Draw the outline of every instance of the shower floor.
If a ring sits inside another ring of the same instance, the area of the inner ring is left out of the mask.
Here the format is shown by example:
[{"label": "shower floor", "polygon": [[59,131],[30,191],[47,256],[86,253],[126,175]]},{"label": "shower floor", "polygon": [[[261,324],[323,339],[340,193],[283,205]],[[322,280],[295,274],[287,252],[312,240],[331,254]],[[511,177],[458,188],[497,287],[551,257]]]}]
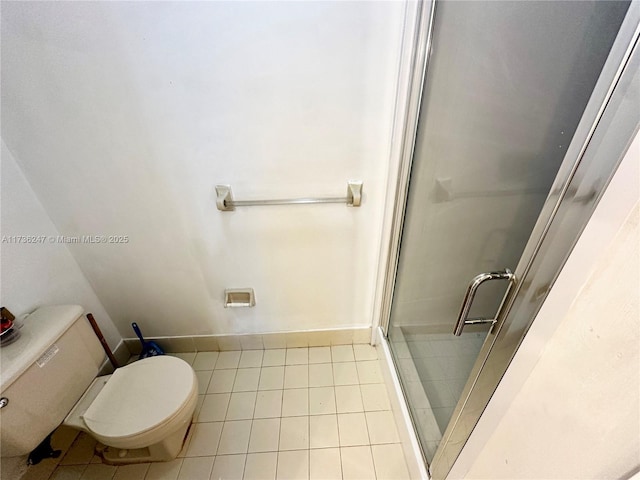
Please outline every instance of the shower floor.
[{"label": "shower floor", "polygon": [[443,332],[428,326],[403,326],[394,328],[390,343],[398,366],[399,372],[417,430],[427,457],[431,462],[447,426],[486,336],[485,332],[464,332],[462,337],[455,337],[449,331]]},{"label": "shower floor", "polygon": [[199,381],[200,393],[194,421],[183,449],[178,458],[170,462],[115,467],[102,464],[94,453],[95,441],[85,434],[62,427],[54,434],[53,447],[65,449],[58,463],[51,459],[29,468],[23,480],[167,480],[248,479],[349,479],[354,478],[401,480],[410,478],[378,362],[376,349],[368,345],[340,345],[342,346],[172,354],[192,363]]}]

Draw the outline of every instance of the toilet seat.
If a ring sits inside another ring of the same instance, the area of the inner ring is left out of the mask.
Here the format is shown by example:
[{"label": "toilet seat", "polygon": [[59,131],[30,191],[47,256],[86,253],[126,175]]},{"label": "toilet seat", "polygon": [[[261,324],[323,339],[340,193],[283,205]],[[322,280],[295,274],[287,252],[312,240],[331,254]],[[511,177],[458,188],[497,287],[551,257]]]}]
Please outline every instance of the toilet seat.
[{"label": "toilet seat", "polygon": [[116,370],[99,394],[82,416],[84,422],[90,432],[103,443],[121,448],[137,448],[148,445],[151,438],[162,437],[182,423],[185,410],[192,410],[197,400],[197,380],[194,372],[190,365],[177,357],[165,356],[157,356],[141,360]]}]

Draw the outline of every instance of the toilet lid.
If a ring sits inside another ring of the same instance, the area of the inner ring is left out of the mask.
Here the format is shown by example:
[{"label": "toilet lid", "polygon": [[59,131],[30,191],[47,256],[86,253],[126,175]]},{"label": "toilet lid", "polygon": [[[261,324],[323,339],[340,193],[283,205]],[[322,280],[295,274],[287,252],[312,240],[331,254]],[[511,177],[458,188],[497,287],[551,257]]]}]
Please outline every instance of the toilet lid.
[{"label": "toilet lid", "polygon": [[197,387],[195,375],[190,365],[177,357],[165,356],[154,356],[135,362],[125,367],[117,369],[85,413],[83,419],[89,430],[104,437],[120,438],[139,434],[160,425],[177,413]]}]

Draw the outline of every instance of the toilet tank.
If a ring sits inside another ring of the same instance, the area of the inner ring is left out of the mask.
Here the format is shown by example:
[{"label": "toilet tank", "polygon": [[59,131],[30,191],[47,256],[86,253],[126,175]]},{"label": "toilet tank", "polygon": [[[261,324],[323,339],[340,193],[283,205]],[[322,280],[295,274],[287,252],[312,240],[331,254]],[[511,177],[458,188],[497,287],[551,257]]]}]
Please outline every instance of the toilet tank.
[{"label": "toilet tank", "polygon": [[15,342],[0,348],[0,396],[7,399],[8,403],[0,409],[0,453],[3,458],[28,454],[60,424],[97,375],[105,356],[100,343],[83,313],[83,308],[75,305],[41,307],[26,318],[19,337]]}]

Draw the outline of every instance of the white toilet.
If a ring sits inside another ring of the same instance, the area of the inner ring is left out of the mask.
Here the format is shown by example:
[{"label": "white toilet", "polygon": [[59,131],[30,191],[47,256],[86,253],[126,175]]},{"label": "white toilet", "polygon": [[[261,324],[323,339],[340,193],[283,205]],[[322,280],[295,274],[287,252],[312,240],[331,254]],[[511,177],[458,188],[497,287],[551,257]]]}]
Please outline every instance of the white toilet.
[{"label": "white toilet", "polygon": [[111,375],[96,377],[104,358],[101,346],[79,306],[41,307],[26,318],[18,340],[0,349],[1,359],[0,397],[7,399],[0,411],[0,445],[2,457],[27,455],[61,423],[85,431],[105,446],[98,450],[107,463],[119,464],[171,460],[180,452],[194,412],[198,396],[197,378],[191,366],[179,358],[167,356],[150,357],[118,369]]}]

